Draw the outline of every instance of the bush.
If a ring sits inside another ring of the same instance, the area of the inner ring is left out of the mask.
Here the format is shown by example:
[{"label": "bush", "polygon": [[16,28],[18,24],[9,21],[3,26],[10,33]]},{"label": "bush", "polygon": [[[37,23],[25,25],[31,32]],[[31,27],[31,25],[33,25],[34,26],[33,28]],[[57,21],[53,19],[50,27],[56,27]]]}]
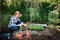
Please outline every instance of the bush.
[{"label": "bush", "polygon": [[49,23],[56,24],[60,23],[60,21],[58,17],[59,17],[59,12],[56,10],[52,11],[51,11],[48,16]]},{"label": "bush", "polygon": [[59,12],[56,10],[50,12],[48,17],[49,23],[57,24],[60,23],[60,19],[58,18],[59,16]]},{"label": "bush", "polygon": [[7,26],[9,22],[10,18],[12,15],[3,15],[0,20],[0,25]]},{"label": "bush", "polygon": [[8,31],[8,26],[10,18],[12,15],[2,15],[2,17],[0,17],[0,26],[1,24],[0,30],[4,32]]}]

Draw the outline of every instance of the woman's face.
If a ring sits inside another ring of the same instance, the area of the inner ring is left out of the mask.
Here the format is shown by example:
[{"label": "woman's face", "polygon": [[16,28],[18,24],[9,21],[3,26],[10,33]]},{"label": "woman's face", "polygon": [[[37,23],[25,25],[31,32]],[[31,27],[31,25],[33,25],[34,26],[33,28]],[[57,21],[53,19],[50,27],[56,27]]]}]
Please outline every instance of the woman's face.
[{"label": "woman's face", "polygon": [[18,18],[22,16],[22,14],[18,13],[16,15],[17,19]]}]

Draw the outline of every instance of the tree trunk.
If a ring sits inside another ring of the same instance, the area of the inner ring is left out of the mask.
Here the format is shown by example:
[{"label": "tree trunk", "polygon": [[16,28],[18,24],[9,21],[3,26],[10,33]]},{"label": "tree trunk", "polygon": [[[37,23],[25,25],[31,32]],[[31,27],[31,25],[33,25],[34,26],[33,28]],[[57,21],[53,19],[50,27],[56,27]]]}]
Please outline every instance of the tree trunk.
[{"label": "tree trunk", "polygon": [[0,2],[0,17],[1,15],[1,0]]},{"label": "tree trunk", "polygon": [[0,17],[1,15],[1,4],[0,6]]},{"label": "tree trunk", "polygon": [[0,0],[0,16],[2,16],[2,13],[1,12],[3,0]]}]

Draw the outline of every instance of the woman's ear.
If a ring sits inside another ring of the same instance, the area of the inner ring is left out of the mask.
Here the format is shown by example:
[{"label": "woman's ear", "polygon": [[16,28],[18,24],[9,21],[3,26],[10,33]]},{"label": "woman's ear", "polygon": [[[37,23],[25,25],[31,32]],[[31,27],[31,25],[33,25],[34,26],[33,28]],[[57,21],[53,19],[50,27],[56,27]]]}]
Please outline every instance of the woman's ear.
[{"label": "woman's ear", "polygon": [[20,18],[22,15],[23,14],[20,14]]}]

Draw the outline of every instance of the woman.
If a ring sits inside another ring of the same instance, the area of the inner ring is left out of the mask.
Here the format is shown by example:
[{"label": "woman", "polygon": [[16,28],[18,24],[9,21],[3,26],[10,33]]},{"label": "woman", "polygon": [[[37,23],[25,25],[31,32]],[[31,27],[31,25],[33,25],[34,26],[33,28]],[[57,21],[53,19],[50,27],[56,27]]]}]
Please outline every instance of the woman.
[{"label": "woman", "polygon": [[20,19],[19,18],[23,15],[18,11],[16,11],[14,15],[11,17],[9,25],[8,24],[9,30],[13,31],[17,31],[19,28],[20,25],[21,27],[21,23],[22,23]]}]

